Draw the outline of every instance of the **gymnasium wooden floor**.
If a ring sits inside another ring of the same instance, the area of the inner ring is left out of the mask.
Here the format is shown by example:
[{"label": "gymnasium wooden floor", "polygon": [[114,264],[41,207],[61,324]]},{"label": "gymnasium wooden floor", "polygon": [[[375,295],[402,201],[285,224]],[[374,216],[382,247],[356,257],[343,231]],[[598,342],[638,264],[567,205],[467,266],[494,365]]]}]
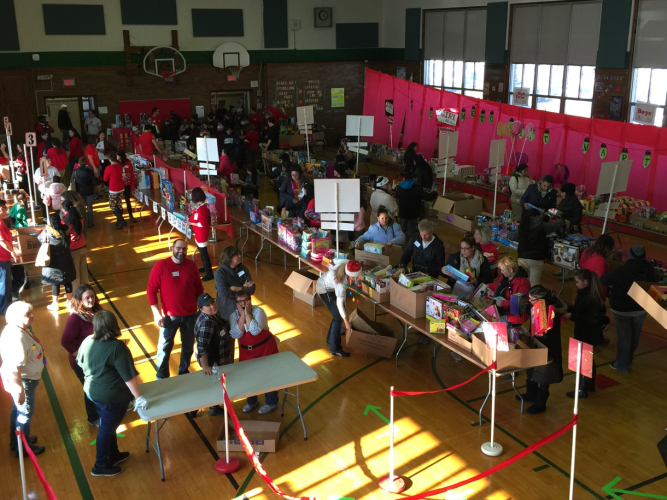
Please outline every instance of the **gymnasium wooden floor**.
[{"label": "gymnasium wooden floor", "polygon": [[[263,252],[257,272],[248,257],[246,261],[258,286],[254,302],[263,306],[269,315],[271,331],[281,339],[280,350],[292,350],[317,371],[320,379],[301,388],[302,402],[310,439],[304,441],[297,415],[289,407],[282,419],[277,411],[262,418],[255,413],[250,418],[282,422],[278,452],[260,455],[266,471],[284,491],[295,496],[315,496],[319,499],[392,497],[378,488],[378,480],[388,472],[388,446],[389,386],[402,390],[434,390],[464,381],[478,371],[465,361],[456,363],[444,348],[433,361],[433,347],[418,345],[418,335],[411,334],[398,362],[358,354],[346,359],[330,357],[325,341],[330,316],[324,307],[314,308],[292,298],[291,290],[283,284],[297,263],[289,257],[285,271],[281,251]],[[144,452],[146,425],[131,411],[120,428],[119,446],[132,454],[117,478],[95,478],[90,475],[95,455],[96,428],[87,425],[81,386],[69,365],[59,339],[68,314],[62,302],[58,315],[45,310],[52,295],[35,277],[23,297],[35,305],[35,330],[44,343],[49,363],[39,387],[33,431],[47,451],[37,458],[59,499],[132,499],[275,498],[241,453],[242,468],[231,479],[214,471],[214,458],[184,415],[172,418],[162,427],[161,438],[165,461],[166,483],[160,481],[156,454]],[[648,319],[631,375],[622,375],[608,367],[615,354],[615,326],[609,328],[610,345],[596,356],[599,380],[605,384],[580,405],[575,498],[610,498],[601,488],[618,476],[622,478],[615,488],[634,489],[639,493],[667,496],[667,474],[655,444],[665,436],[667,401],[665,389],[667,338],[663,329]],[[409,496],[458,481],[482,472],[565,425],[572,417],[573,401],[564,394],[573,389],[574,375],[568,371],[564,382],[552,387],[547,412],[537,416],[522,414],[507,381],[498,385],[496,436],[505,449],[503,456],[491,459],[480,452],[480,445],[489,440],[490,424],[476,425],[476,415],[488,387],[485,375],[455,392],[396,399],[396,472],[407,479],[409,488],[402,496]],[[146,210],[140,222],[116,232],[108,206],[99,202],[96,206],[95,227],[88,232],[90,280],[105,308],[113,309],[119,316],[143,382],[153,380],[158,333],[146,297],[146,282],[154,262],[170,255],[165,238],[160,244],[152,215]],[[572,439],[569,433],[501,472],[436,499],[567,499]],[[21,499],[19,462],[8,448],[6,436],[0,449],[0,499]],[[223,424],[222,417],[209,417],[205,409],[194,422],[214,446]],[[29,498],[46,498],[31,465],[27,465]],[[446,242],[447,254],[457,250],[460,233],[439,228],[437,232]],[[5,432],[11,405],[7,394],[1,393],[0,412]],[[557,287],[552,266],[546,266],[545,285]],[[662,245],[647,243],[649,256],[667,253]],[[264,185],[261,196],[264,202],[276,201],[271,187]],[[569,283],[562,297],[571,304],[575,294],[575,286]],[[177,372],[179,343],[171,356],[172,376]],[[252,237],[245,249],[254,255],[260,243]],[[564,347],[573,328],[570,323],[563,327]],[[210,244],[214,262],[219,261],[219,247]],[[214,295],[214,282],[207,282],[204,288]],[[240,416],[244,400],[233,405]],[[398,324],[384,316],[381,320],[398,328]],[[526,375],[520,374],[518,384],[523,385]],[[358,305],[348,301],[348,312]],[[372,404],[377,412],[365,411]],[[222,246],[235,243],[227,238]],[[628,249],[632,239],[624,237]]]}]

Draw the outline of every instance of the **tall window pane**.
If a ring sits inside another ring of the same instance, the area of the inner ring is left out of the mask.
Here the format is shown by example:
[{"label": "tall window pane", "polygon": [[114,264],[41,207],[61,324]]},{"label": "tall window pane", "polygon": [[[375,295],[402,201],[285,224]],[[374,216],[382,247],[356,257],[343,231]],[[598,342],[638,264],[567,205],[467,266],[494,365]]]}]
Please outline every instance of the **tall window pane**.
[{"label": "tall window pane", "polygon": [[524,83],[523,87],[530,88],[530,93],[533,94],[534,92],[534,87],[535,65],[533,64],[524,64],[523,79]]},{"label": "tall window pane", "polygon": [[595,74],[595,67],[591,66],[583,66],[581,74],[580,93],[579,97],[583,99],[592,99],[593,95],[594,84]]},{"label": "tall window pane", "polygon": [[483,82],[485,67],[485,62],[476,62],[475,65],[475,81],[474,88],[477,90],[483,90]]},{"label": "tall window pane", "polygon": [[536,94],[549,95],[550,71],[550,65],[539,65],[538,68],[537,81]]},{"label": "tall window pane", "polygon": [[565,114],[589,118],[591,114],[592,101],[574,100],[565,100]]},{"label": "tall window pane", "polygon": [[554,96],[563,96],[563,86],[564,66],[560,65],[551,65],[551,82],[549,95]]},{"label": "tall window pane", "polygon": [[475,64],[471,62],[466,62],[464,68],[464,88],[474,88],[475,76]]},{"label": "tall window pane", "polygon": [[667,95],[667,69],[653,69],[651,79],[649,99],[651,104],[664,105]]},{"label": "tall window pane", "polygon": [[435,60],[437,61],[434,61],[433,84],[431,84],[439,87],[442,86],[443,72],[443,61],[439,60]]},{"label": "tall window pane", "polygon": [[454,61],[454,86],[459,88],[463,87],[463,61]]},{"label": "tall window pane", "polygon": [[444,85],[448,87],[450,87],[454,86],[453,79],[453,61],[445,61],[444,64]]},{"label": "tall window pane", "polygon": [[635,74],[634,95],[632,99],[633,102],[648,102],[649,97],[649,93],[651,78],[651,68],[639,68],[635,70]]},{"label": "tall window pane", "polygon": [[560,112],[560,106],[561,100],[559,99],[550,98],[542,97],[538,97],[536,105],[537,109],[540,110],[548,111],[557,113]]},{"label": "tall window pane", "polygon": [[510,85],[510,92],[512,92],[515,87],[522,87],[523,64],[513,64],[512,67]]},{"label": "tall window pane", "polygon": [[568,66],[567,71],[566,88],[565,93],[566,97],[576,98],[579,97],[579,89],[581,70],[581,66]]}]

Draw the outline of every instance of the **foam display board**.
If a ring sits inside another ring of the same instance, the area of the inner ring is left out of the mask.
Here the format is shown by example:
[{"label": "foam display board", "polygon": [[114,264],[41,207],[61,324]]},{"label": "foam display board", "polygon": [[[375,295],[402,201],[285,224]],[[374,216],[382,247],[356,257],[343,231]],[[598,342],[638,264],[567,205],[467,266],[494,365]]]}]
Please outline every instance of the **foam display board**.
[{"label": "foam display board", "polygon": [[[600,173],[597,186],[596,195],[624,192],[627,188],[630,171],[632,166],[633,160],[626,160],[628,161],[603,162],[600,167]],[[616,168],[616,174],[614,179],[614,171]]]},{"label": "foam display board", "polygon": [[314,117],[314,108],[311,104],[310,106],[305,106],[297,107],[296,110],[297,125],[302,126],[313,124],[315,122]]},{"label": "foam display board", "polygon": [[373,136],[374,122],[374,116],[352,115],[346,115],[346,135],[354,137],[362,136],[363,137],[369,137]]},{"label": "foam display board", "polygon": [[439,148],[438,150],[439,154],[439,158],[447,158],[451,157],[456,156],[457,152],[458,138],[458,132],[439,133],[439,138],[438,142]]},{"label": "foam display board", "polygon": [[[497,371],[534,367],[545,365],[548,361],[548,349],[535,337],[531,338],[539,347],[535,349],[511,349],[505,352],[501,351],[497,352]],[[477,332],[472,335],[472,351],[478,358],[488,366],[493,363],[493,349],[487,348],[483,333]]]},{"label": "foam display board", "polygon": [[489,162],[489,168],[494,168],[503,165],[505,157],[505,139],[497,139],[491,141],[490,145]]},{"label": "foam display board", "polygon": [[217,139],[206,138],[196,137],[197,155],[198,161],[207,162],[212,162],[219,161]]},{"label": "foam display board", "polygon": [[393,268],[399,263],[403,252],[402,247],[398,245],[393,245],[390,247],[384,247],[384,254],[375,254],[359,249],[355,249],[355,259],[361,262],[365,265],[374,267],[379,266],[385,267],[391,264]]},{"label": "foam display board", "polygon": [[[338,179],[314,179],[315,197],[315,211],[318,213],[332,213],[339,212],[356,213],[360,211],[360,179]],[[338,207],[334,195],[335,189],[335,184],[338,184]]]},{"label": "foam display board", "polygon": [[639,283],[635,282],[629,290],[628,295],[632,298],[650,315],[662,326],[667,329],[667,310],[663,309],[644,289]]},{"label": "foam display board", "polygon": [[[255,452],[275,452],[279,437],[281,422],[261,421],[241,421],[239,422]],[[244,449],[234,428],[230,421],[229,432],[229,451],[234,452],[243,452]],[[217,451],[225,453],[225,444],[224,423],[217,440]]]}]

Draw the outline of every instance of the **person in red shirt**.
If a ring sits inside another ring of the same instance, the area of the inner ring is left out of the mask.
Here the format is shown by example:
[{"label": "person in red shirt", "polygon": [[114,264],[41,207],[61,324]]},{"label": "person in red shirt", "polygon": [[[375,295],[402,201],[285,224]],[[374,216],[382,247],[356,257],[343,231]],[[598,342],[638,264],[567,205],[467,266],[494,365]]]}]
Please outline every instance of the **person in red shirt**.
[{"label": "person in red shirt", "polygon": [[41,158],[46,155],[46,153],[52,146],[50,134],[48,131],[43,131],[40,135],[40,141],[37,147],[37,156],[35,161],[37,161]]},{"label": "person in red shirt", "polygon": [[263,116],[256,112],[255,108],[249,108],[248,121],[254,126],[255,130],[260,131],[264,130],[264,121]]},{"label": "person in red shirt", "polygon": [[[257,158],[257,152],[259,148],[259,136],[257,131],[254,127],[245,133],[244,138],[246,146],[246,150],[248,154],[248,158],[251,165],[254,166]],[[248,117],[244,117],[241,121],[241,124],[248,124]]]},{"label": "person in red shirt", "polygon": [[[12,280],[11,263],[12,257],[16,262],[17,256],[13,248],[12,237],[8,226],[4,223],[0,221],[0,316],[4,317],[7,309],[12,303]],[[0,199],[0,218],[5,219],[10,216],[5,200]]]},{"label": "person in red shirt", "polygon": [[123,211],[122,204],[125,185],[123,178],[123,166],[120,162],[119,154],[116,152],[109,153],[110,164],[105,170],[103,176],[104,182],[108,183],[109,189],[109,204],[110,208],[117,218],[116,229],[120,230],[127,225],[123,218]]},{"label": "person in red shirt", "polygon": [[151,117],[152,123],[155,128],[157,133],[159,133],[162,129],[162,121],[159,117],[160,112],[158,108],[153,106],[152,111],[152,115]]},{"label": "person in red shirt", "polygon": [[130,139],[131,143],[131,149],[133,153],[135,153],[139,152],[139,136],[140,138],[139,130],[140,130],[138,126],[133,126],[131,135]]},{"label": "person in red shirt", "polygon": [[218,169],[218,175],[226,179],[231,186],[231,174],[235,173],[237,169],[234,163],[231,159],[226,153],[224,149],[222,149],[220,159],[220,165]]},{"label": "person in red shirt", "polygon": [[284,119],[288,119],[289,117],[282,111],[276,107],[276,103],[274,101],[270,107],[265,110],[265,114],[268,113],[273,117],[276,123],[278,123],[279,119],[283,118]]},{"label": "person in red shirt", "polygon": [[122,177],[124,184],[124,197],[126,204],[128,214],[130,222],[137,222],[137,219],[133,217],[132,208],[130,197],[135,185],[135,177],[134,168],[131,162],[127,158],[125,151],[119,151],[119,163],[123,166],[122,171]]},{"label": "person in red shirt", "polygon": [[[147,291],[148,300],[152,310],[155,323],[160,329],[157,350],[157,379],[169,378],[169,358],[174,345],[174,340],[176,333],[180,328],[181,342],[181,355],[178,375],[187,373],[194,349],[194,330],[195,316],[198,311],[197,298],[205,291],[195,262],[187,258],[188,246],[185,239],[176,239],[173,244],[171,257],[158,261],[152,268],[148,282]],[[161,309],[158,305],[158,293],[161,304]]]},{"label": "person in red shirt", "polygon": [[54,132],[54,129],[48,124],[46,115],[42,115],[38,116],[38,122],[35,127],[36,132],[41,135],[46,132],[50,134]]},{"label": "person in red shirt", "polygon": [[[609,272],[609,265],[606,259],[610,258],[614,250],[614,240],[609,234],[603,234],[595,240],[594,245],[583,252],[580,258],[579,265],[582,269],[586,269],[597,274],[599,278]],[[606,308],[604,308],[602,318],[602,330],[605,332],[610,321],[609,317],[606,314]],[[601,285],[602,295],[602,299],[606,300],[609,287]],[[609,342],[609,338],[603,338],[602,346],[606,346]],[[601,348],[596,347],[596,352]]]},{"label": "person in red shirt", "polygon": [[74,168],[74,164],[78,162],[80,157],[84,156],[83,146],[81,137],[76,129],[73,128],[69,130],[69,158],[70,172],[72,172]]},{"label": "person in red shirt", "polygon": [[201,188],[197,187],[192,190],[191,198],[193,203],[197,208],[191,213],[188,225],[192,226],[196,244],[201,256],[203,267],[198,271],[206,273],[202,279],[203,283],[214,279],[210,258],[208,254],[208,238],[210,233],[211,219],[209,208],[206,202],[207,198],[204,192]]},{"label": "person in red shirt", "polygon": [[162,155],[163,153],[158,144],[156,138],[156,133],[155,127],[151,126],[146,126],[143,133],[138,140],[140,152],[145,156],[151,156],[155,155],[157,150],[159,155]]},{"label": "person in red shirt", "polygon": [[53,147],[48,150],[47,153],[48,156],[51,160],[53,166],[57,168],[58,171],[61,178],[64,178],[64,174],[68,163],[68,159],[67,152],[63,147],[62,149],[60,140],[56,138],[51,139]]}]

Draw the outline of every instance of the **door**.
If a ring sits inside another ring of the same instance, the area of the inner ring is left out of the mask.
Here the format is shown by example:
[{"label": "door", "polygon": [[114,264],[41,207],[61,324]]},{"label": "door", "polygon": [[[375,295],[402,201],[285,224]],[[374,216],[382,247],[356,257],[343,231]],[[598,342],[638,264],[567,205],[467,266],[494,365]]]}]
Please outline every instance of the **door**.
[{"label": "door", "polygon": [[249,91],[230,91],[228,92],[211,92],[211,100],[212,108],[222,108],[229,110],[230,105],[238,109],[240,108],[244,110],[244,113],[247,113],[249,106]]},{"label": "door", "polygon": [[65,106],[66,104],[73,127],[81,134],[82,124],[79,97],[70,97],[66,98],[46,98],[46,107],[49,124],[54,128],[54,136],[61,139],[65,131],[59,129],[58,124],[58,114],[64,104]]}]

